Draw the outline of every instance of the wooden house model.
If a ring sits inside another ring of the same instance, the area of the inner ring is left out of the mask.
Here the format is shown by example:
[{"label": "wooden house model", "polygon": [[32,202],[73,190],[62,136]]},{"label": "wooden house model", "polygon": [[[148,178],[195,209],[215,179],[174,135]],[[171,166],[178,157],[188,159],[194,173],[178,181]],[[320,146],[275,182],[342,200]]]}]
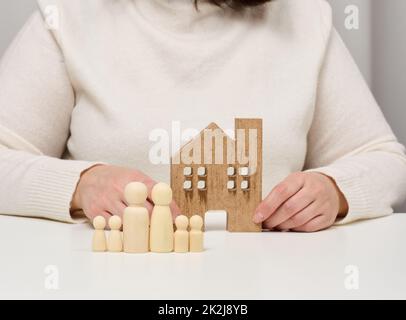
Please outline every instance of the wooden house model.
[{"label": "wooden house model", "polygon": [[262,198],[262,119],[235,119],[235,139],[233,139],[213,122],[196,137],[184,145],[171,159],[171,183],[174,199],[180,207],[182,213],[190,217],[196,214],[200,215],[204,218],[205,213],[210,210],[225,210],[227,214],[227,230],[233,232],[258,232],[262,231],[261,225],[255,224],[252,219],[255,210]]}]

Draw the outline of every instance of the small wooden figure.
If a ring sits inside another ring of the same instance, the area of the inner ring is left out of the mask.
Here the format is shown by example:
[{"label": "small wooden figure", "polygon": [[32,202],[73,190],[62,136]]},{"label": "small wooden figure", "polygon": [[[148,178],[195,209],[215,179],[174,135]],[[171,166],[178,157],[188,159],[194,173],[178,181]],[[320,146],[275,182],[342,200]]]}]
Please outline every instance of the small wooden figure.
[{"label": "small wooden figure", "polygon": [[148,211],[145,207],[145,203],[148,195],[147,187],[143,183],[137,182],[132,182],[126,186],[124,194],[126,201],[129,205],[124,211],[123,222],[124,246],[124,252],[129,253],[145,253],[149,251],[149,215]]},{"label": "small wooden figure", "polygon": [[190,236],[190,252],[200,252],[204,251],[204,235],[202,231],[203,224],[203,220],[201,216],[199,215],[195,215],[190,218],[190,229],[191,227]]},{"label": "small wooden figure", "polygon": [[122,225],[122,221],[120,217],[118,216],[112,216],[109,220],[109,226],[111,230],[110,233],[108,240],[108,251],[111,252],[122,252],[123,248],[122,236],[120,230]]},{"label": "small wooden figure", "polygon": [[94,229],[95,229],[93,237],[92,246],[92,250],[95,252],[105,252],[107,249],[107,244],[105,232],[104,230],[106,226],[106,221],[104,217],[102,216],[98,216],[94,218],[93,223]]},{"label": "small wooden figure", "polygon": [[182,215],[180,215],[175,219],[175,223],[177,230],[175,231],[174,238],[174,251],[178,253],[185,253],[189,251],[189,233],[187,229],[189,225],[189,220],[186,216]]},{"label": "small wooden figure", "polygon": [[151,196],[155,206],[152,212],[150,234],[150,248],[152,252],[164,253],[173,251],[174,241],[174,232],[172,214],[169,206],[172,201],[172,190],[166,183],[158,183],[153,188]]}]

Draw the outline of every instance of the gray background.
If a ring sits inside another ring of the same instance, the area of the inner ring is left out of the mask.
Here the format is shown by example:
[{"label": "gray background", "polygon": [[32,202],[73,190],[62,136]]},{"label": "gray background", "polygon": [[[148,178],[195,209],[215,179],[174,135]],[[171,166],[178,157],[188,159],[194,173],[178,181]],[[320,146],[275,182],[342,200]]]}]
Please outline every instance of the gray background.
[{"label": "gray background", "polygon": [[[402,143],[406,145],[406,127],[403,122],[406,114],[406,108],[403,103],[406,99],[406,42],[404,33],[406,32],[406,20],[404,16],[406,9],[406,0],[392,0],[388,1],[378,0],[329,0],[333,8],[334,13],[335,25],[347,44],[365,77],[383,110],[384,114]],[[30,14],[36,8],[35,0],[9,0],[0,2],[0,56],[4,51]],[[344,10],[347,5],[358,5],[360,10],[360,30],[347,30],[344,25],[345,14]],[[398,210],[406,213],[406,204]]]}]

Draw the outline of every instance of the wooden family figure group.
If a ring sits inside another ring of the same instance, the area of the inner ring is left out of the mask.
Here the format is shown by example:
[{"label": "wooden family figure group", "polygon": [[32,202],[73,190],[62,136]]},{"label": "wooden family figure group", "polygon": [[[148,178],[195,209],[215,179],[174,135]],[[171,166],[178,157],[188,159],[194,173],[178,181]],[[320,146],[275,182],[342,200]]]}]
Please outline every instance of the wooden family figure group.
[{"label": "wooden family figure group", "polygon": [[176,231],[174,230],[172,214],[169,206],[172,201],[172,190],[166,183],[159,183],[154,186],[152,190],[151,196],[154,206],[151,217],[151,219],[145,205],[148,195],[148,189],[143,183],[137,182],[132,182],[126,186],[124,193],[126,201],[129,205],[125,210],[123,214],[123,220],[118,216],[113,216],[109,218],[108,224],[111,230],[108,238],[106,238],[105,230],[106,226],[106,219],[100,215],[93,220],[93,225],[95,229],[92,247],[94,252],[103,252],[108,251],[113,252],[140,253],[152,252],[161,253],[167,253],[175,251],[179,253],[192,252],[199,252],[203,251],[203,219],[198,214],[190,218],[182,215],[175,218]]}]

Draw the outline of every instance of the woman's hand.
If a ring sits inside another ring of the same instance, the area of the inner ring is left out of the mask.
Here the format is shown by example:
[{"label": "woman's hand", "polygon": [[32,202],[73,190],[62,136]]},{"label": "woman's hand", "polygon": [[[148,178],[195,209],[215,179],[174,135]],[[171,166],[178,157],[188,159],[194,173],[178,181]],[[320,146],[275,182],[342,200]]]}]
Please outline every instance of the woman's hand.
[{"label": "woman's hand", "polygon": [[289,176],[272,190],[272,191],[258,207],[253,220],[257,223],[263,222],[263,227],[267,229],[285,231],[290,230],[302,232],[315,232],[329,227],[336,221],[337,217],[345,216],[348,211],[348,204],[345,198],[333,180],[329,177],[320,173],[312,172],[307,173],[294,173]]},{"label": "woman's hand", "polygon": [[[103,216],[107,219],[113,215],[117,215],[122,216],[127,205],[124,198],[124,190],[127,184],[134,181],[142,182],[146,185],[149,191],[149,196],[151,195],[151,191],[156,182],[146,175],[139,171],[125,168],[107,165],[99,165],[91,168],[83,173],[77,186],[71,205],[71,210],[74,211],[82,210],[90,220],[99,215]],[[180,210],[174,202],[171,205],[172,213],[174,217],[180,214]],[[150,196],[146,203],[146,207],[151,214],[153,206]]]}]

